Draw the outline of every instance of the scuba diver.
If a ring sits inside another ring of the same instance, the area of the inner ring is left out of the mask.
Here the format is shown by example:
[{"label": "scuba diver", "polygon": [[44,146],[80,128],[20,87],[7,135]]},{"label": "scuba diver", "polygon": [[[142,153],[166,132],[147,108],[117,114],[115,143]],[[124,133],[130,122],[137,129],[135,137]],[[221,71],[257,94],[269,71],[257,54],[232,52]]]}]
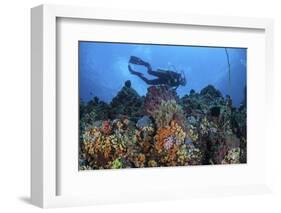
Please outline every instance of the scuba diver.
[{"label": "scuba diver", "polygon": [[[186,85],[186,81],[185,76],[180,74],[175,71],[161,69],[153,70],[150,64],[135,56],[131,56],[129,62],[128,68],[131,74],[138,76],[140,78],[149,85],[167,85],[171,87],[176,87],[176,88],[181,85],[184,86]],[[158,78],[150,80],[143,76],[143,73],[138,72],[132,69],[130,63],[132,64],[139,65],[143,66],[147,68],[147,73],[156,77]]]}]

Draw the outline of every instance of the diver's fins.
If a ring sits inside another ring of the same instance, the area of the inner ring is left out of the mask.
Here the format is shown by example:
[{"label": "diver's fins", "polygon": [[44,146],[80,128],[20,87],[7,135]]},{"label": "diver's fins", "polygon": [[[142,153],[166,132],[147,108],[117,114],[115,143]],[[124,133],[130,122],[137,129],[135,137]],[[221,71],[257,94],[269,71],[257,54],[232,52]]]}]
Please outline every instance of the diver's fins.
[{"label": "diver's fins", "polygon": [[128,65],[128,68],[131,74],[136,75],[140,77],[144,76],[143,75],[143,74],[132,69],[130,65]]},{"label": "diver's fins", "polygon": [[135,56],[131,56],[129,62],[130,63],[134,64],[139,65],[149,66],[149,63],[146,62],[139,58]]}]

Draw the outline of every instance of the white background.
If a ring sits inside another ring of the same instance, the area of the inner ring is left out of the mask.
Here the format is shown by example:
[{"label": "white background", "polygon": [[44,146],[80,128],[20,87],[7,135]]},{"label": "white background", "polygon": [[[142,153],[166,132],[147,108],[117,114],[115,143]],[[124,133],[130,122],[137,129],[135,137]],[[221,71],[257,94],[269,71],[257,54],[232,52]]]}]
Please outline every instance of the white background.
[{"label": "white background", "polygon": [[[78,4],[72,0],[41,1],[33,0],[9,0],[1,3],[0,14],[1,37],[0,54],[1,71],[0,86],[1,100],[0,109],[1,131],[0,172],[0,212],[36,212],[41,210],[29,204],[30,154],[30,65],[30,13],[29,8],[42,3]],[[79,211],[94,212],[181,212],[248,212],[281,212],[281,206],[281,141],[280,137],[281,105],[281,92],[280,76],[281,64],[278,60],[281,55],[281,17],[279,1],[269,0],[256,1],[234,0],[229,1],[221,0],[202,0],[190,1],[186,0],[158,1],[140,0],[136,1],[108,0],[99,1],[91,0],[80,0],[79,5],[99,6],[128,9],[140,9],[145,10],[183,12],[194,14],[208,14],[242,16],[267,17],[275,18],[275,90],[273,94],[275,98],[275,141],[273,157],[275,158],[275,181],[274,194],[268,195],[215,198],[205,198],[179,201],[114,205],[64,209],[46,210],[54,212],[75,212]]]}]

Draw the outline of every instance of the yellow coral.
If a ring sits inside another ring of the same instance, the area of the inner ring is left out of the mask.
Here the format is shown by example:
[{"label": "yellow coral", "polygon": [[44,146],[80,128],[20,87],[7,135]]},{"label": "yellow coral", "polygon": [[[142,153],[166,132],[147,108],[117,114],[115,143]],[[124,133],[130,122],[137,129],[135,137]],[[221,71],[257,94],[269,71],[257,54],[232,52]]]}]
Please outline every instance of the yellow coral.
[{"label": "yellow coral", "polygon": [[236,164],[240,163],[240,148],[234,148],[230,149],[224,158],[222,162],[222,164]]},{"label": "yellow coral", "polygon": [[117,121],[117,125],[116,123],[118,130],[122,129],[123,125],[124,124],[120,121]]},{"label": "yellow coral", "polygon": [[177,159],[177,163],[181,165],[184,165],[186,162],[188,155],[188,153],[185,145],[183,145],[178,149],[177,154],[178,158]]},{"label": "yellow coral", "polygon": [[99,167],[100,168],[106,168],[109,166],[110,162],[115,160],[117,158],[123,156],[126,152],[126,148],[125,144],[121,141],[120,142],[116,136],[117,135],[105,135],[101,133],[98,129],[94,128],[84,132],[85,137],[83,137],[84,151],[86,155],[87,160],[89,161],[90,165],[94,165]]},{"label": "yellow coral", "polygon": [[142,131],[147,131],[145,132],[153,133],[154,132],[154,128],[150,126],[146,126],[142,128]]},{"label": "yellow coral", "polygon": [[178,123],[182,125],[184,122],[184,117],[185,119],[184,113],[180,105],[174,100],[170,100],[168,101],[162,101],[158,109],[157,109],[151,113],[152,117],[153,117],[158,128],[160,128],[168,126],[170,122],[174,119],[178,119]]},{"label": "yellow coral", "polygon": [[171,129],[173,130],[174,134],[176,137],[177,141],[179,141],[179,143],[183,142],[185,140],[186,136],[186,134],[181,127],[182,126],[180,126],[174,121],[172,121],[171,124]]},{"label": "yellow coral", "polygon": [[189,137],[193,142],[197,140],[199,136],[197,130],[195,129],[197,128],[191,125],[187,131],[187,133]]},{"label": "yellow coral", "polygon": [[157,167],[157,162],[154,160],[149,160],[148,162],[148,166],[151,167]]}]

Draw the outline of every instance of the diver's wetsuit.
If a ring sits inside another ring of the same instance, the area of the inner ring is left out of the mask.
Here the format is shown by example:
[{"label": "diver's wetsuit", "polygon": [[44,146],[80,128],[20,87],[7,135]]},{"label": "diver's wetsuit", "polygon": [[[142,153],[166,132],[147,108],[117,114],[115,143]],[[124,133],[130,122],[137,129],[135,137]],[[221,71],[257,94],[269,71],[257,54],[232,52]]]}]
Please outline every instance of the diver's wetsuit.
[{"label": "diver's wetsuit", "polygon": [[131,74],[137,75],[139,77],[148,84],[151,85],[159,85],[163,84],[168,85],[172,87],[176,87],[180,85],[183,82],[180,82],[181,76],[180,74],[172,71],[169,71],[157,69],[156,71],[152,70],[152,68],[150,64],[144,61],[137,57],[133,56],[130,57],[129,63],[146,66],[145,67],[147,68],[147,73],[154,76],[159,77],[155,79],[147,79],[147,78],[143,76],[143,74],[132,69],[133,68],[129,65],[128,64],[128,68]]}]

